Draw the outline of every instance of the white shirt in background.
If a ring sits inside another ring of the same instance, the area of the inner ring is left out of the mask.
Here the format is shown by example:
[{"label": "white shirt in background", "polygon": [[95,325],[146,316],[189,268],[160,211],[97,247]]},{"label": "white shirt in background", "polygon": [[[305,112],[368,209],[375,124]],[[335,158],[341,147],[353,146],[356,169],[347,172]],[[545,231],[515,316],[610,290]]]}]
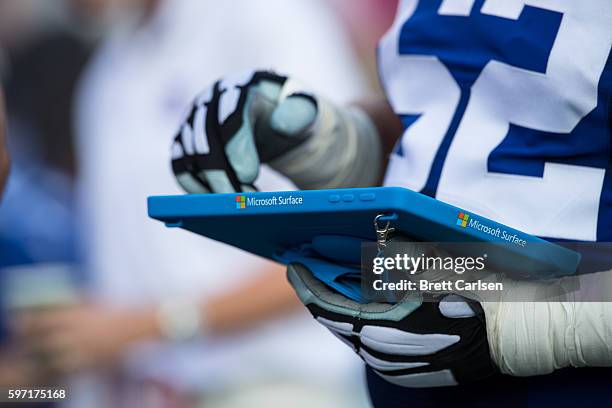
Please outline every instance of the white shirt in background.
[{"label": "white shirt in background", "polygon": [[[179,229],[166,229],[162,223],[147,218],[146,197],[153,195],[181,194],[170,168],[170,143],[187,106],[200,90],[228,73],[255,68],[269,68],[294,76],[339,103],[357,99],[366,92],[359,66],[334,15],[323,2],[308,0],[234,0],[230,1],[196,0],[164,1],[151,22],[135,30],[115,34],[102,45],[84,75],[77,101],[77,130],[79,138],[80,187],[89,271],[92,275],[92,287],[100,300],[109,304],[135,306],[149,304],[173,296],[203,298],[225,292],[270,264],[259,258]],[[212,391],[265,378],[285,378],[328,385],[358,379],[362,369],[359,361],[349,349],[302,312],[264,325],[246,333],[216,340],[205,339],[186,345],[159,344],[140,347],[127,363],[129,373],[137,377],[160,379],[180,389]],[[293,188],[288,182],[265,168],[257,184],[264,190],[284,190]]]}]

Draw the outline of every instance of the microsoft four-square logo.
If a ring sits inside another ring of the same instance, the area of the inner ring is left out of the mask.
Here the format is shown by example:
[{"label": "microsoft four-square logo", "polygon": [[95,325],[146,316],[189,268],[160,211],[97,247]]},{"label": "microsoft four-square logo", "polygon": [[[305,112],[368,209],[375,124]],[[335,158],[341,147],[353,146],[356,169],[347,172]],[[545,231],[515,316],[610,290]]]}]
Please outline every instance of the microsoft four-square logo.
[{"label": "microsoft four-square logo", "polygon": [[240,195],[236,196],[236,208],[239,209],[245,209],[246,207],[246,197],[243,195]]},{"label": "microsoft four-square logo", "polygon": [[463,228],[466,228],[469,218],[469,215],[462,212],[460,212],[457,219],[456,224],[457,225]]}]

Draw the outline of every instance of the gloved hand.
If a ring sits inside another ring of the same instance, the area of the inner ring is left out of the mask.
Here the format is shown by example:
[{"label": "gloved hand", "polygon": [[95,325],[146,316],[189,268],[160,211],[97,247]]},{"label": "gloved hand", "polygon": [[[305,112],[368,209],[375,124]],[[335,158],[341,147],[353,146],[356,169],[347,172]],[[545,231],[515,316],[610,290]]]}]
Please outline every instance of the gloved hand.
[{"label": "gloved hand", "polygon": [[180,185],[189,193],[253,191],[261,163],[266,163],[286,176],[302,189],[364,186],[374,184],[377,180],[382,161],[377,131],[365,113],[356,108],[345,109],[334,106],[322,98],[304,90],[300,85],[284,76],[265,71],[255,71],[217,81],[196,98],[172,145],[172,167]]},{"label": "gloved hand", "polygon": [[288,266],[287,273],[289,281],[314,318],[350,347],[380,376],[391,383],[407,387],[432,387],[449,386],[477,381],[498,372],[490,357],[485,325],[468,304],[456,298],[447,297],[442,301],[431,299],[423,303],[419,297],[406,297],[396,304],[380,303],[360,304],[330,289],[314,277],[311,271],[298,262]]}]

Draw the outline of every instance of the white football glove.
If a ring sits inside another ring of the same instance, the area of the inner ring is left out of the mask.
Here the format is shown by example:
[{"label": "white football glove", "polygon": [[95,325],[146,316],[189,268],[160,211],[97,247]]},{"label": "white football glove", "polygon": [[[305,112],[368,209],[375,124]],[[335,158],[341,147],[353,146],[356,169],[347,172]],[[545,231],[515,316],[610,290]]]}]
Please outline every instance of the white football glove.
[{"label": "white football glove", "polygon": [[[335,251],[326,251],[323,257],[316,256],[324,248],[315,248],[313,254],[317,262],[311,262],[307,259],[289,265],[287,271],[288,279],[301,300],[316,320],[353,349],[380,377],[393,384],[406,387],[438,387],[469,383],[489,377],[498,372],[490,357],[483,316],[477,303],[469,304],[456,295],[422,298],[419,292],[408,293],[396,304],[378,302],[358,303],[330,288],[315,276],[326,275],[327,266],[341,265],[347,271],[354,269],[355,275],[361,272],[358,266],[361,260],[359,248],[353,250],[355,238],[347,237],[342,247],[350,249],[342,253]],[[416,256],[423,249],[418,245],[405,243],[405,247]],[[400,235],[392,240],[404,240]],[[342,279],[338,276],[333,279]]]},{"label": "white football glove", "polygon": [[216,82],[196,98],[172,145],[172,166],[178,181],[186,191],[192,193],[254,191],[260,163],[267,163],[290,179],[301,189],[368,186],[375,184],[380,176],[381,150],[377,132],[367,115],[356,108],[342,109],[307,91],[293,80],[269,71],[256,71],[245,74],[227,77]]},{"label": "white football glove", "polygon": [[314,277],[311,271],[302,264],[290,264],[287,269],[288,279],[298,295],[315,319],[356,352],[366,364],[385,380],[396,385],[414,388],[451,386],[473,382],[486,378],[498,372],[490,357],[484,321],[461,299],[447,299],[439,300],[431,298],[424,302],[409,295],[396,304],[382,303],[357,303],[330,289]]}]

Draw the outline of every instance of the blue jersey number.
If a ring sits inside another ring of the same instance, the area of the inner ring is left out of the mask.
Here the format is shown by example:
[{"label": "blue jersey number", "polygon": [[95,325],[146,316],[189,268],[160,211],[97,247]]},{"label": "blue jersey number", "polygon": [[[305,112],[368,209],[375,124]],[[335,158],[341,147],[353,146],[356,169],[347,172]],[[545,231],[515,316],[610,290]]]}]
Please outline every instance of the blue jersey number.
[{"label": "blue jersey number", "polygon": [[610,140],[606,99],[611,93],[612,81],[605,73],[612,40],[612,23],[608,0],[593,0],[585,2],[554,0],[403,0],[394,25],[381,42],[379,51],[381,76],[391,104],[404,121],[406,130],[391,161],[386,184],[403,185],[535,234],[546,237],[585,240],[597,240],[600,205],[610,154]]}]

